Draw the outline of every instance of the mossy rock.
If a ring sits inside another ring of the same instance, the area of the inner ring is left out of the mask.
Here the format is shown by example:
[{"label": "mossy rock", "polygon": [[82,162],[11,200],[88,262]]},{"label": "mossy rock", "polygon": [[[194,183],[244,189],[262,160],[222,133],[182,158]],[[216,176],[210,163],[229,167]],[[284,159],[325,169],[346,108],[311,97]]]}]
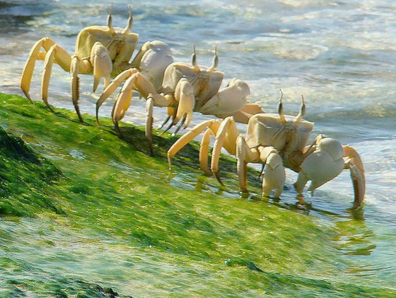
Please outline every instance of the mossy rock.
[{"label": "mossy rock", "polygon": [[[169,171],[165,153],[177,138],[167,134],[154,137],[155,157],[150,156],[143,128],[122,123],[124,138],[120,138],[114,129],[110,119],[101,119],[101,127],[97,127],[94,116],[84,115],[85,124],[79,123],[74,112],[56,108],[53,114],[40,102],[31,103],[19,96],[0,94],[0,267],[0,297],[109,297],[113,296],[154,297],[318,297],[396,297],[396,290],[376,285],[374,277],[354,280],[348,272],[349,263],[333,245],[338,232],[330,224],[310,215],[306,210],[293,208],[284,201],[294,197],[286,190],[280,202],[255,195],[249,198],[240,198],[235,171],[235,162],[231,157],[223,156],[221,162],[225,187],[220,186],[214,177],[204,177],[198,165],[198,143],[193,143],[182,150],[174,160],[174,171]],[[250,170],[249,182],[253,195],[261,192],[256,170]]]}]

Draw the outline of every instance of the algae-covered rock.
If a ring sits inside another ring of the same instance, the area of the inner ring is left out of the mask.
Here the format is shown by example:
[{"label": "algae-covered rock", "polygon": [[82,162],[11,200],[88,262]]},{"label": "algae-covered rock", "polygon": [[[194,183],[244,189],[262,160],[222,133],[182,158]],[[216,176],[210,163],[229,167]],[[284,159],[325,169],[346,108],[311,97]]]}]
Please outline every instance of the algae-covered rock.
[{"label": "algae-covered rock", "polygon": [[[0,297],[145,297],[317,297],[395,297],[396,290],[379,286],[374,276],[362,278],[350,276],[349,263],[332,244],[337,232],[329,222],[309,215],[309,211],[293,207],[293,194],[286,190],[279,202],[257,196],[253,199],[239,198],[234,160],[226,156],[221,160],[223,181],[227,187],[220,187],[215,178],[202,175],[198,165],[198,144],[193,144],[183,149],[174,160],[174,171],[169,171],[165,153],[176,139],[167,134],[161,137],[156,134],[154,140],[156,157],[150,156],[143,128],[122,123],[124,139],[120,139],[109,119],[101,119],[102,127],[97,127],[94,116],[84,115],[85,124],[77,122],[74,112],[58,109],[53,114],[40,102],[31,103],[19,96],[0,94],[0,266]],[[260,184],[253,170],[248,182],[253,194],[260,192]]]},{"label": "algae-covered rock", "polygon": [[35,212],[39,212],[45,209],[49,209],[57,213],[62,213],[62,210],[56,206],[56,203],[45,190],[46,186],[59,179],[62,175],[61,171],[45,158],[36,153],[20,138],[6,133],[0,126],[0,215],[13,215],[20,216],[24,215],[33,216]]}]

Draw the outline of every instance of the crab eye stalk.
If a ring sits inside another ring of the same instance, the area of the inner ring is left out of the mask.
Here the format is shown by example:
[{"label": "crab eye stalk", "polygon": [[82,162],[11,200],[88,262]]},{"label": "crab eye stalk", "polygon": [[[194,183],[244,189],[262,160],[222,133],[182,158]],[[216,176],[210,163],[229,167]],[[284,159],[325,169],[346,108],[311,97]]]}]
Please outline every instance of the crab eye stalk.
[{"label": "crab eye stalk", "polygon": [[112,22],[112,21],[113,5],[111,5],[109,13],[107,20],[107,24],[109,28],[109,29],[113,34],[114,32],[114,28]]},{"label": "crab eye stalk", "polygon": [[297,122],[301,121],[305,114],[306,108],[304,97],[302,94],[302,96],[300,108],[299,114],[296,117],[295,122]]},{"label": "crab eye stalk", "polygon": [[196,49],[194,44],[193,47],[193,53],[191,57],[192,61],[192,65],[195,66],[196,66],[197,62],[196,61]]},{"label": "crab eye stalk", "polygon": [[213,60],[212,64],[208,70],[209,71],[213,71],[218,65],[219,61],[217,49],[217,46],[215,46],[215,48]]},{"label": "crab eye stalk", "polygon": [[191,57],[192,59],[192,66],[195,68],[193,69],[199,70],[199,68],[197,64],[196,49],[194,44],[193,49],[193,53]]},{"label": "crab eye stalk", "polygon": [[122,33],[125,34],[129,33],[132,27],[133,23],[132,7],[133,6],[129,5],[129,17],[127,22],[127,26],[125,28]]},{"label": "crab eye stalk", "polygon": [[283,113],[283,93],[281,89],[280,90],[281,96],[279,100],[278,107],[278,112],[280,119],[282,122],[286,122],[286,120]]}]

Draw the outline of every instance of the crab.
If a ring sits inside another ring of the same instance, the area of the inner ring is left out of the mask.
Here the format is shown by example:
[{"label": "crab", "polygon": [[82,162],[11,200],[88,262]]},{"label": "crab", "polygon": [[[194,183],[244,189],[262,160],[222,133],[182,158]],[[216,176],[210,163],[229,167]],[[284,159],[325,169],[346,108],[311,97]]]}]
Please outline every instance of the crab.
[{"label": "crab", "polygon": [[125,81],[121,90],[118,94],[113,108],[112,117],[115,126],[122,136],[118,123],[124,116],[130,105],[133,91],[138,91],[140,95],[146,99],[147,118],[146,123],[146,134],[152,154],[152,145],[153,106],[167,107],[168,117],[160,127],[161,128],[171,119],[170,124],[166,130],[177,124],[176,134],[183,125],[186,129],[189,125],[194,111],[224,118],[232,115],[236,121],[246,123],[253,114],[261,113],[262,111],[258,105],[248,103],[246,98],[251,92],[246,82],[233,78],[225,88],[220,89],[224,74],[216,69],[218,65],[218,56],[216,48],[212,65],[208,67],[200,67],[197,63],[195,47],[194,48],[191,64],[180,62],[174,62],[166,68],[161,86],[159,88],[154,85],[138,69],[129,69],[118,75],[107,87],[97,102],[97,120],[99,108],[110,95]]},{"label": "crab", "polygon": [[[278,105],[278,114],[256,114],[250,118],[247,127],[246,137],[240,134],[233,118],[228,117],[221,121],[217,120],[208,120],[197,125],[177,140],[167,152],[170,169],[171,167],[171,159],[187,144],[204,131],[201,143],[199,159],[201,168],[205,173],[214,174],[221,184],[218,165],[221,149],[225,148],[229,154],[236,156],[239,187],[242,192],[247,192],[247,163],[262,163],[264,173],[262,185],[262,195],[280,198],[285,180],[285,167],[299,173],[294,186],[300,198],[308,181],[312,181],[308,189],[313,194],[315,189],[336,177],[345,169],[349,168],[354,190],[354,198],[353,209],[359,208],[363,203],[365,192],[365,177],[362,159],[354,148],[350,146],[342,146],[337,140],[321,135],[315,138],[312,144],[307,145],[310,136],[314,126],[312,122],[303,119],[305,112],[304,96],[298,116],[283,115],[282,95]],[[208,157],[210,136],[215,136],[213,147],[210,172],[208,168]]]},{"label": "crab", "polygon": [[108,86],[112,78],[128,69],[137,68],[155,85],[161,84],[164,71],[168,65],[173,62],[170,49],[165,43],[158,41],[146,42],[130,64],[130,61],[138,41],[138,34],[130,32],[133,22],[132,9],[129,5],[129,17],[125,29],[112,26],[112,15],[113,7],[111,6],[107,21],[107,26],[93,26],[85,28],[78,33],[74,55],[69,55],[67,51],[57,44],[51,38],[45,37],[36,42],[32,48],[22,74],[21,81],[21,88],[27,98],[32,102],[29,92],[36,60],[44,60],[44,69],[41,89],[42,99],[49,109],[53,111],[48,102],[48,91],[53,63],[57,64],[64,70],[71,73],[71,86],[72,100],[79,120],[83,122],[78,103],[79,97],[79,74],[94,75],[93,92],[95,92],[102,78],[104,77],[104,87]]}]

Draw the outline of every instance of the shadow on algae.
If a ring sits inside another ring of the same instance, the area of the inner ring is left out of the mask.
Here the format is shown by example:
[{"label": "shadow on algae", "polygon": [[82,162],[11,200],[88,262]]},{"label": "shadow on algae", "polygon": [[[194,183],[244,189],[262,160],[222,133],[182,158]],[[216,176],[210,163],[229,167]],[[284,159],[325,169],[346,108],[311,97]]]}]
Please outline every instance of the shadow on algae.
[{"label": "shadow on algae", "polygon": [[[74,112],[58,109],[53,114],[40,102],[32,104],[19,96],[0,94],[0,267],[0,297],[292,297],[396,297],[395,290],[375,286],[363,279],[358,283],[349,281],[346,262],[332,245],[336,232],[327,224],[322,224],[318,219],[263,199],[250,200],[239,197],[234,162],[231,157],[222,157],[221,164],[226,189],[220,188],[214,177],[204,177],[198,167],[198,145],[194,143],[183,149],[175,158],[173,172],[169,171],[165,152],[177,140],[169,134],[154,137],[155,157],[150,156],[143,128],[122,124],[122,129],[125,139],[120,139],[114,130],[110,119],[101,119],[101,127],[96,126],[94,117],[85,114],[85,123],[80,125]],[[260,185],[253,170],[248,179],[258,193]]]}]

